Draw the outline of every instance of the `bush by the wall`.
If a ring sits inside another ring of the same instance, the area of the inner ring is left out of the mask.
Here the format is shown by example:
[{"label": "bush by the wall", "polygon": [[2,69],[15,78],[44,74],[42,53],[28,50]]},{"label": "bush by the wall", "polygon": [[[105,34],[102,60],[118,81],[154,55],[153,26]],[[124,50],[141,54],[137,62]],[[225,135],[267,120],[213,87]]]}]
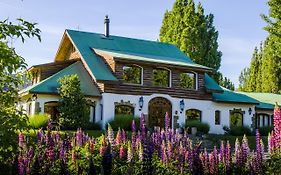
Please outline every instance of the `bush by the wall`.
[{"label": "bush by the wall", "polygon": [[273,126],[263,126],[265,127],[261,127],[257,130],[259,130],[260,135],[264,136],[268,136],[268,132],[269,134],[272,130],[273,132]]},{"label": "bush by the wall", "polygon": [[189,128],[189,134],[192,127],[196,127],[198,132],[200,132],[204,134],[208,134],[208,133],[210,129],[210,128],[209,124],[200,122],[201,121],[188,121],[187,123],[186,121],[185,127],[188,128]]},{"label": "bush by the wall", "polygon": [[42,128],[46,128],[47,124],[48,124],[49,116],[45,114],[36,114],[38,115],[29,116],[28,123],[28,125],[35,129]]},{"label": "bush by the wall", "polygon": [[244,134],[249,136],[250,135],[252,134],[250,127],[242,126],[237,126],[233,127],[230,127],[228,133],[229,134],[233,136],[243,136]]},{"label": "bush by the wall", "polygon": [[94,123],[90,122],[87,126],[86,129],[91,130],[102,130],[102,127],[100,122]]},{"label": "bush by the wall", "polygon": [[121,128],[127,131],[130,131],[131,129],[131,125],[133,120],[135,120],[136,125],[137,129],[138,129],[140,121],[139,117],[134,117],[133,115],[123,114],[119,114],[115,116],[114,119],[108,122],[111,126],[113,130],[118,130],[118,128]]}]

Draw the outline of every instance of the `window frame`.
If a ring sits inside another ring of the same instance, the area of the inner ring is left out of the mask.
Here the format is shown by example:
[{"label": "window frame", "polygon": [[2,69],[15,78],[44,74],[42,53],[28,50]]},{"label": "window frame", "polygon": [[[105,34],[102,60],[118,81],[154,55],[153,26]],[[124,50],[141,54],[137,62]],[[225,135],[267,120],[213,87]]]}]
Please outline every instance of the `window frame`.
[{"label": "window frame", "polygon": [[[152,69],[152,86],[154,87],[167,88],[171,88],[172,86],[172,74],[171,76],[172,72],[169,68],[163,67],[156,67]],[[154,75],[153,77],[153,71],[156,69],[160,69],[168,71],[169,75],[168,82],[168,86],[160,86],[154,85],[154,77],[153,79]]]},{"label": "window frame", "polygon": [[[190,109],[185,110],[185,122],[191,121],[193,120],[188,120],[187,113],[186,115],[187,111],[192,110],[196,110],[194,111],[199,112],[200,116],[199,114],[199,121],[201,124],[202,120],[202,111],[198,109],[194,108],[190,108]],[[197,120],[196,119],[196,121],[197,121]]]},{"label": "window frame", "polygon": [[[232,127],[231,122],[231,115],[235,113],[237,113],[241,114],[242,118],[241,116],[241,126],[244,127],[244,117],[245,111],[242,111],[242,109],[235,109],[235,108],[232,110],[230,110],[229,117],[229,127]],[[236,125],[235,127],[240,127]]]},{"label": "window frame", "polygon": [[180,85],[179,85],[180,87],[180,88],[188,90],[196,90],[197,92],[198,88],[198,73],[197,73],[193,71],[183,71],[185,72],[180,72],[179,75],[180,83],[181,85],[181,74],[193,73],[192,74],[194,75],[195,83],[194,81],[195,88],[194,89],[190,88],[185,88]]},{"label": "window frame", "polygon": [[[122,66],[122,79],[121,77],[123,84],[129,85],[132,85],[143,86],[143,67],[136,64],[125,64],[123,65]],[[140,83],[131,83],[127,82],[123,79],[124,73],[124,67],[136,67],[140,68],[141,72],[140,73]]]}]

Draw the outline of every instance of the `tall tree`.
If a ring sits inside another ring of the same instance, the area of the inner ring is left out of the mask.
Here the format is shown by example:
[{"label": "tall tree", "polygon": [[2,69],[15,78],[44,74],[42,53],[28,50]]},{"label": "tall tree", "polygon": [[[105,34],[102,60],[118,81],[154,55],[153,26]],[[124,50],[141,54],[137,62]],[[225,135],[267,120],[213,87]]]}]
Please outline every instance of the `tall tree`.
[{"label": "tall tree", "polygon": [[238,91],[247,91],[247,86],[249,85],[247,85],[249,77],[249,67],[248,69],[247,67],[243,69],[240,74],[239,79],[239,84]]},{"label": "tall tree", "polygon": [[40,30],[36,27],[36,23],[32,23],[25,21],[21,19],[17,19],[17,25],[7,20],[0,21],[0,84],[0,172],[6,172],[8,173],[6,168],[9,167],[9,164],[14,157],[17,150],[17,139],[18,131],[26,128],[26,123],[27,117],[24,113],[23,109],[18,109],[15,104],[19,102],[20,99],[18,93],[18,89],[23,83],[24,72],[25,72],[27,66],[24,59],[16,53],[15,48],[11,47],[8,40],[12,38],[20,38],[23,43],[27,37],[31,37],[36,36],[40,41]]},{"label": "tall tree", "polygon": [[60,86],[59,91],[59,92],[61,99],[59,102],[59,113],[60,111],[59,123],[63,128],[67,129],[71,129],[84,128],[88,126],[89,122],[89,106],[87,105],[87,101],[84,95],[81,90],[81,87],[79,78],[76,73],[72,75],[66,76],[65,76],[59,79]]},{"label": "tall tree", "polygon": [[196,63],[215,69],[215,76],[220,68],[222,53],[218,49],[218,33],[215,28],[213,24],[214,17],[213,14],[205,15],[202,5],[199,2],[196,9],[193,0],[176,0],[171,11],[166,11],[160,31],[160,41],[164,42],[173,43],[178,47],[189,57]]}]

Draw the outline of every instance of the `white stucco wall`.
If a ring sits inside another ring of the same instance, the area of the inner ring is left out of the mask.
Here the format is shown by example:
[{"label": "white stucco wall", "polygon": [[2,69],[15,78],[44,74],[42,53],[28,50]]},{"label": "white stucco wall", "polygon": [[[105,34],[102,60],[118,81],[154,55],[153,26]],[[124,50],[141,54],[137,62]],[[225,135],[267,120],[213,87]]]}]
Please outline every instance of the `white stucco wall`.
[{"label": "white stucco wall", "polygon": [[[37,100],[35,101],[31,101],[31,115],[34,115],[35,113],[35,103],[38,102],[39,102],[40,112],[38,113],[44,113],[44,105],[46,102],[55,101],[59,101],[60,97],[57,95],[41,94],[37,94]],[[100,108],[100,98],[96,97],[87,97],[87,99],[92,101],[92,102],[96,104],[95,106],[96,118],[96,122],[99,122],[100,120],[101,111]],[[29,102],[27,102],[28,99],[32,97],[32,95],[30,94],[27,95],[21,98],[21,102],[19,104],[27,113],[28,111],[28,106]],[[93,119],[93,110],[91,107],[90,112],[90,120],[92,123]]]},{"label": "white stucco wall", "polygon": [[[175,98],[168,95],[162,94],[155,94],[148,96],[143,96],[144,103],[143,107],[141,111],[139,111],[139,99],[141,96],[113,94],[109,93],[103,93],[102,95],[103,115],[103,119],[102,124],[105,125],[108,121],[113,119],[114,117],[115,102],[119,102],[123,101],[132,103],[135,107],[135,116],[140,116],[141,113],[148,114],[148,104],[150,100],[156,97],[163,97],[167,99],[171,102],[172,106],[172,118],[175,114],[177,110],[179,118],[178,123],[181,124],[185,124],[185,111],[188,109],[197,109],[202,111],[202,122],[209,123],[210,127],[210,133],[223,134],[223,126],[229,126],[229,122],[230,110],[236,109],[240,109],[243,111],[245,111],[243,119],[244,126],[251,126],[252,120],[252,116],[255,112],[254,109],[254,105],[246,104],[236,104],[218,103],[211,101],[202,100],[184,99],[185,108],[181,114],[179,105],[181,98]],[[215,111],[220,109],[221,113],[221,120],[220,125],[215,125]],[[253,114],[249,115],[248,111],[251,106]]]}]

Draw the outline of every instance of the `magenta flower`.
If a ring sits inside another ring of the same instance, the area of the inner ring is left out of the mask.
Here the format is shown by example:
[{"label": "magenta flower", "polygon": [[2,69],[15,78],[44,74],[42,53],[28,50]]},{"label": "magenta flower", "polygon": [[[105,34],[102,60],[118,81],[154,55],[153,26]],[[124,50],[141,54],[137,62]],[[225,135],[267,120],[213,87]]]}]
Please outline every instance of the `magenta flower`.
[{"label": "magenta flower", "polygon": [[21,132],[20,131],[18,138],[18,143],[19,147],[23,147],[24,137],[23,133]]},{"label": "magenta flower", "polygon": [[121,134],[122,138],[122,142],[125,143],[126,141],[126,133],[124,129],[122,129],[122,133]]},{"label": "magenta flower", "polygon": [[116,137],[115,141],[116,139],[116,145],[118,145],[122,143],[123,142],[122,139],[122,134],[120,129],[119,127]]},{"label": "magenta flower", "polygon": [[277,148],[281,148],[281,112],[277,104],[276,103],[274,110],[274,133],[275,141],[275,145]]},{"label": "magenta flower", "polygon": [[119,151],[120,151],[119,154],[119,158],[122,160],[124,160],[126,156],[126,150],[123,145],[124,144],[122,144]]}]

